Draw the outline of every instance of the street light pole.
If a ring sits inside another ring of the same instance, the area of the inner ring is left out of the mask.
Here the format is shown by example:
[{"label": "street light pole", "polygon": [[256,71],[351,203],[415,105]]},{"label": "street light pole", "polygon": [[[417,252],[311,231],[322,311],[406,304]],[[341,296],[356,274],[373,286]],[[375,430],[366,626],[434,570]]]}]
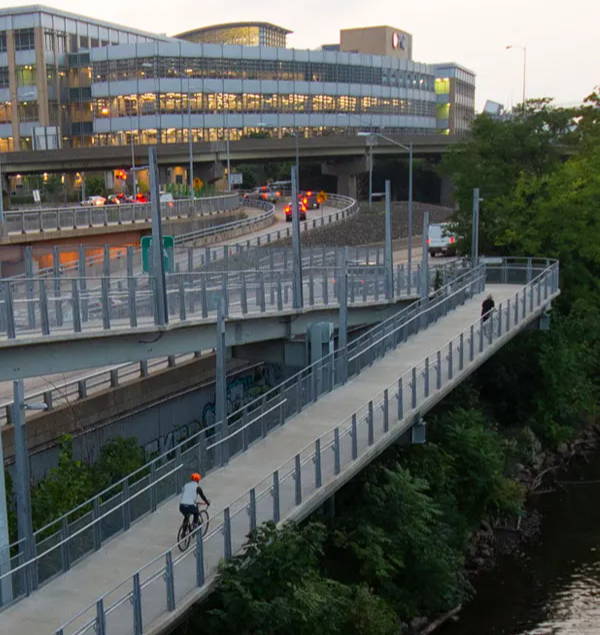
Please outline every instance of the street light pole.
[{"label": "street light pole", "polygon": [[296,164],[297,186],[299,192],[301,190],[300,183],[299,159],[299,145],[298,132],[299,132],[298,128],[295,128],[295,134],[294,132],[295,140],[295,158]]},{"label": "street light pole", "polygon": [[137,193],[137,183],[136,174],[135,159],[134,148],[133,133],[132,129],[130,136],[131,157],[131,161],[132,187],[132,195],[135,200]]},{"label": "street light pole", "polygon": [[410,290],[412,270],[412,248],[413,226],[413,144],[409,143],[409,172],[408,195],[408,238],[407,245],[408,253],[407,270],[409,289],[409,296],[410,294]]},{"label": "street light pole", "polygon": [[[408,292],[410,295],[411,287],[412,263],[412,241],[413,219],[413,146],[412,142],[407,146],[386,136],[381,133],[366,131],[358,131],[357,136],[373,137],[377,136],[393,144],[398,146],[409,153],[408,200],[408,255],[407,270]],[[372,159],[370,165],[370,203],[372,195]],[[372,143],[371,145],[371,153],[372,151]]]},{"label": "street light pole", "polygon": [[193,155],[192,133],[191,116],[191,100],[190,85],[191,69],[186,69],[187,77],[188,78],[187,85],[188,113],[188,143],[189,165],[189,180],[190,198],[194,199],[194,192]]}]

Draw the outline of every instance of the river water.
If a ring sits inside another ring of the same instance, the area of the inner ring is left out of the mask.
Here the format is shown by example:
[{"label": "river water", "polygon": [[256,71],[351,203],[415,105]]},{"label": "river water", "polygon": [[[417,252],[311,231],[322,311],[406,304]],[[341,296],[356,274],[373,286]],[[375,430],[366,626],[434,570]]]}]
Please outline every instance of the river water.
[{"label": "river water", "polygon": [[596,456],[590,464],[579,461],[559,477],[564,488],[552,493],[533,497],[532,504],[542,515],[542,532],[517,554],[500,558],[495,569],[482,575],[474,581],[477,596],[464,607],[457,622],[448,624],[439,631],[441,635],[600,635],[600,456]]}]

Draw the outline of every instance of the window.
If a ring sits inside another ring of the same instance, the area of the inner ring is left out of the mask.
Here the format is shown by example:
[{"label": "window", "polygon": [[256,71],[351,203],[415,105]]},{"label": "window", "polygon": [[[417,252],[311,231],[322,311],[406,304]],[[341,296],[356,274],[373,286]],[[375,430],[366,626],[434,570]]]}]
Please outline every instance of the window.
[{"label": "window", "polygon": [[15,47],[16,50],[27,50],[34,49],[34,29],[33,28],[29,29],[19,29],[14,31]]},{"label": "window", "polygon": [[10,123],[12,119],[12,106],[11,102],[0,102],[0,123]]},{"label": "window", "polygon": [[82,48],[88,48],[89,46],[89,38],[86,36],[80,36],[79,41],[81,49]]},{"label": "window", "polygon": [[8,68],[4,67],[0,68],[0,88],[5,88],[9,87],[9,75]]},{"label": "window", "polygon": [[16,70],[17,86],[27,86],[36,84],[36,72],[35,65],[25,65],[23,66],[17,66]]},{"label": "window", "polygon": [[31,121],[38,121],[38,106],[37,102],[20,102],[18,105],[18,114],[20,122]]},{"label": "window", "polygon": [[4,31],[0,32],[0,52],[5,52],[7,49],[6,33],[7,32]]}]

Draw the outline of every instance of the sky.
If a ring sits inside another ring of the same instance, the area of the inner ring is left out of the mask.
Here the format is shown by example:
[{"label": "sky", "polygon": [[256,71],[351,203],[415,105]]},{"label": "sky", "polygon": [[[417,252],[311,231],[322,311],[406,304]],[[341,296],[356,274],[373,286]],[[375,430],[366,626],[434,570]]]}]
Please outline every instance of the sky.
[{"label": "sky", "polygon": [[[231,21],[268,21],[294,31],[288,38],[288,47],[308,49],[319,48],[321,44],[339,42],[339,29],[387,24],[413,34],[413,60],[421,62],[456,62],[476,72],[476,109],[481,110],[487,98],[509,107],[522,101],[524,46],[526,50],[526,97],[552,97],[558,105],[571,105],[579,102],[600,84],[600,58],[598,30],[600,23],[600,1],[592,0],[428,0],[399,2],[395,0],[305,0],[290,3],[270,0],[229,0],[215,3],[190,0],[108,0],[95,3],[78,0],[49,0],[45,5],[144,30],[171,35],[201,26]],[[28,3],[5,1],[2,6],[20,6]],[[515,45],[507,51],[506,45]]]}]

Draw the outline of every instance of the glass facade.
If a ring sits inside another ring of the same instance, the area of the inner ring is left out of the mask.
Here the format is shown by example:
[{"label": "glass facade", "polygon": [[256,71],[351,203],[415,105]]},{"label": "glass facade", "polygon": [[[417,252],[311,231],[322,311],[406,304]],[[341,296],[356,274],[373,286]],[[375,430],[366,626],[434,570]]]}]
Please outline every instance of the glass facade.
[{"label": "glass facade", "polygon": [[249,46],[260,46],[282,48],[286,48],[286,36],[290,31],[269,23],[256,22],[258,23],[236,23],[210,26],[179,34],[177,38],[197,43],[212,43]]},{"label": "glass facade", "polygon": [[[6,124],[0,133],[0,152],[37,147],[31,129],[52,129],[53,147],[71,147],[130,144],[181,143],[191,138],[196,141],[263,136],[355,134],[357,130],[385,128],[388,132],[440,132],[440,120],[447,127],[466,125],[473,112],[474,76],[454,64],[444,68],[393,58],[325,51],[295,51],[284,48],[287,30],[267,23],[219,25],[182,34],[176,39],[91,20],[81,16],[35,7],[0,10],[0,50],[9,48],[5,65],[0,64],[0,88],[9,88],[13,75],[19,92],[0,104],[0,123]],[[41,94],[46,103],[36,101]]]}]

